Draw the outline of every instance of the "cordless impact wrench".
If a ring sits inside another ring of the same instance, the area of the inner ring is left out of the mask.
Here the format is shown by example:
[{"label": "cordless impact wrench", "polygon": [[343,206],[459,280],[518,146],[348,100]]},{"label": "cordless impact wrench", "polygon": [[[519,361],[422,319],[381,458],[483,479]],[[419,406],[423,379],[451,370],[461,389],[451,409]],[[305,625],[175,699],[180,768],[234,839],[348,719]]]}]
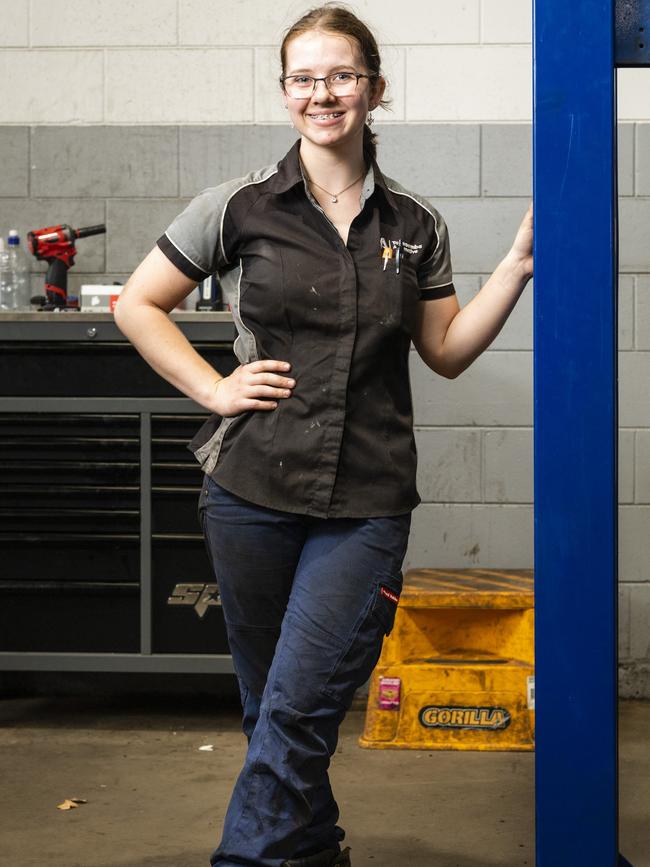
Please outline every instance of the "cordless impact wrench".
[{"label": "cordless impact wrench", "polygon": [[105,224],[75,229],[66,224],[30,231],[27,236],[29,249],[36,259],[47,261],[48,267],[45,279],[45,302],[40,309],[45,310],[65,309],[68,305],[67,290],[67,272],[74,263],[74,257],[77,253],[74,243],[76,239],[105,233],[106,229]]}]

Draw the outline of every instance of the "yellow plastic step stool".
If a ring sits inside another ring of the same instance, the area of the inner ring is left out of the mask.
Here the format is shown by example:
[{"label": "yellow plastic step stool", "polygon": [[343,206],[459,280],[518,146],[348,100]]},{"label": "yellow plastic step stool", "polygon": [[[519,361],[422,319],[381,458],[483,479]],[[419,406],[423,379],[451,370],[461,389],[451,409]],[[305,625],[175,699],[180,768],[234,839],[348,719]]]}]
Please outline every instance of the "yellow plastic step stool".
[{"label": "yellow plastic step stool", "polygon": [[385,639],[380,659],[372,677],[365,726],[359,745],[370,748],[498,750],[532,750],[534,746],[534,598],[532,570],[509,571],[478,569],[421,569],[407,572],[392,633]]}]

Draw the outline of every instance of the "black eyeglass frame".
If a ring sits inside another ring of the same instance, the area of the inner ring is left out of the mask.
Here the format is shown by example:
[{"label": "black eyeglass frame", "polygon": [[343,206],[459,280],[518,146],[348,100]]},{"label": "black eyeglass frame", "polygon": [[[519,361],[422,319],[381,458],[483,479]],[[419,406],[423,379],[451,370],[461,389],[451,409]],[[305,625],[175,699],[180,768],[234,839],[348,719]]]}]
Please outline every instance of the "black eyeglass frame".
[{"label": "black eyeglass frame", "polygon": [[[280,82],[283,90],[289,98],[302,99],[311,98],[316,89],[317,82],[322,81],[329,92],[335,95],[327,84],[327,80],[332,78],[342,72],[356,77],[355,90],[356,91],[360,78],[367,78],[369,81],[379,76],[375,73],[366,74],[354,72],[347,70],[341,70],[340,72],[334,73],[324,77],[315,77],[306,75],[280,76]],[[311,92],[299,97],[292,96],[286,91],[285,81],[301,77],[311,79],[313,83]]]}]

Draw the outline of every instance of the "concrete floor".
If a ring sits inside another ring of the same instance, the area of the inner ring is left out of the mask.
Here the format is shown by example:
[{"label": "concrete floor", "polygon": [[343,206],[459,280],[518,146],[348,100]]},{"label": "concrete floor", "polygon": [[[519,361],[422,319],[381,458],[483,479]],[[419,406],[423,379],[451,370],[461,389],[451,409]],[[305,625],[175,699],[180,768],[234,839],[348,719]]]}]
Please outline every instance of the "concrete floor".
[{"label": "concrete floor", "polygon": [[[218,839],[228,795],[243,758],[244,748],[235,706],[220,710],[216,701],[180,698],[133,700],[43,697],[0,700],[1,865],[20,867],[207,867],[209,854]],[[363,751],[355,744],[363,723],[363,712],[353,710],[346,721],[331,773],[355,866],[399,867],[516,867],[534,864],[533,821],[533,754],[390,751]],[[635,867],[650,867],[650,703],[626,702],[621,707],[621,848]],[[71,797],[85,798],[88,803],[66,813],[55,808],[61,801]],[[213,752],[198,751],[204,744],[214,744]]]}]

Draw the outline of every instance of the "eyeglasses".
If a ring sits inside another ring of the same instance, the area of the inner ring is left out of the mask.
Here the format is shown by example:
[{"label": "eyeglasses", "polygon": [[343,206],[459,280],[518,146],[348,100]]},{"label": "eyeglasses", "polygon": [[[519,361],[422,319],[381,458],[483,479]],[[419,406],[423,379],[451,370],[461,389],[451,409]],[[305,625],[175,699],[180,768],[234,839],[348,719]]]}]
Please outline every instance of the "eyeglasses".
[{"label": "eyeglasses", "polygon": [[287,96],[298,99],[311,97],[315,90],[317,82],[323,81],[328,91],[335,96],[348,96],[354,94],[357,88],[359,79],[365,78],[369,79],[375,76],[353,72],[345,71],[335,73],[319,78],[306,75],[282,76],[280,82]]}]

